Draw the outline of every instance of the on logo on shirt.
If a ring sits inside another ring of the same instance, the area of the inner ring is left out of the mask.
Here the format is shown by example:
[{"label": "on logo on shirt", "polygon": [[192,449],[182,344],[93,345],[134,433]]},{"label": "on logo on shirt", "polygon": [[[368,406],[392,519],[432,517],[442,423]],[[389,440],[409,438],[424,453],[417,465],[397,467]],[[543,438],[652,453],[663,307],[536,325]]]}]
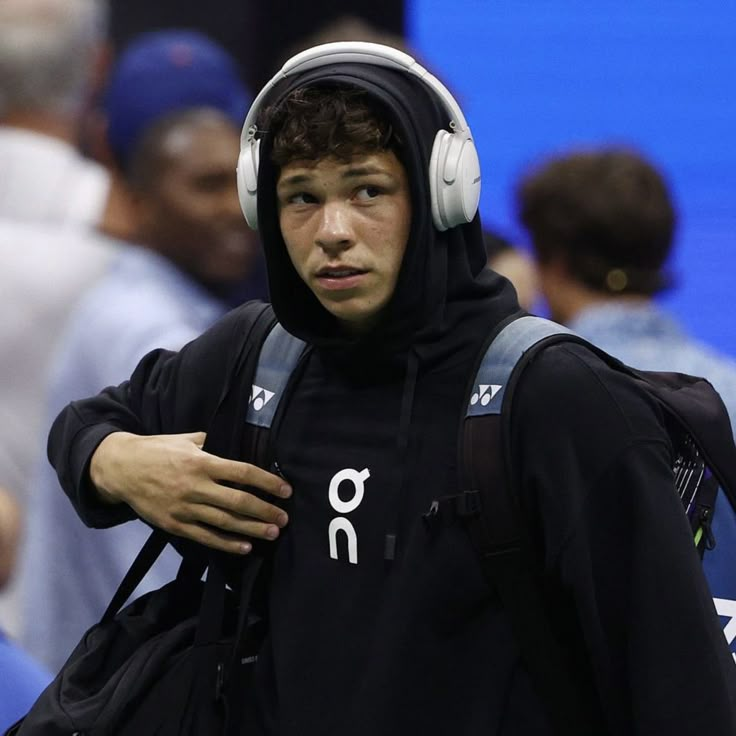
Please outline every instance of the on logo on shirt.
[{"label": "on logo on shirt", "polygon": [[[330,504],[335,511],[340,514],[349,514],[357,509],[363,499],[365,491],[365,484],[370,476],[370,470],[366,468],[360,471],[351,468],[347,468],[337,472],[330,481],[328,495]],[[339,559],[338,552],[338,533],[342,532],[347,541],[348,561],[353,564],[358,564],[358,540],[356,531],[351,521],[343,516],[339,516],[331,520],[328,529],[328,534],[330,555],[331,559]],[[339,494],[341,484],[350,484],[352,488],[352,494],[349,499],[343,500]]]}]

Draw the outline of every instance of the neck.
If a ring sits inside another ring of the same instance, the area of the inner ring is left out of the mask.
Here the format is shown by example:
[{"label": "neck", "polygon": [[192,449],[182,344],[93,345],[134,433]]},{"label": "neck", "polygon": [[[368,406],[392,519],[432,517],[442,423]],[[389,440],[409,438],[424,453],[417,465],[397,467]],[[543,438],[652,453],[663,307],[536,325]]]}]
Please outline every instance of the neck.
[{"label": "neck", "polygon": [[542,267],[540,274],[543,294],[548,304],[553,319],[563,324],[568,324],[586,310],[594,307],[617,303],[634,304],[645,304],[651,301],[650,297],[642,295],[613,295],[595,290],[572,278],[565,271],[556,269],[550,270]]},{"label": "neck", "polygon": [[108,195],[102,221],[99,228],[102,232],[109,236],[123,241],[136,242],[136,211],[129,192],[124,182],[116,172],[111,171]]},{"label": "neck", "polygon": [[51,115],[43,112],[18,110],[9,112],[3,116],[1,122],[3,126],[19,128],[44,135],[76,145],[77,141],[77,126],[71,117],[63,115]]}]

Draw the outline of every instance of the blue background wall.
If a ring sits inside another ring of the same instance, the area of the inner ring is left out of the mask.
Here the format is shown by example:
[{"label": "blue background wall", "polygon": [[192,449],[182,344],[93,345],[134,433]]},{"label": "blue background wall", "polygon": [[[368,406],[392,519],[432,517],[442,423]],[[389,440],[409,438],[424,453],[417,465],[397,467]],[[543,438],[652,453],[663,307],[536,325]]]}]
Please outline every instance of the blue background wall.
[{"label": "blue background wall", "polygon": [[679,286],[662,299],[692,332],[736,356],[736,106],[736,3],[731,0],[657,0],[618,1],[543,0],[413,0],[406,5],[407,36],[419,55],[448,85],[459,99],[478,142],[484,177],[481,210],[484,220],[521,242],[524,236],[514,219],[512,190],[517,176],[538,157],[576,145],[615,142],[636,145],[666,173],[681,216],[672,264]]}]

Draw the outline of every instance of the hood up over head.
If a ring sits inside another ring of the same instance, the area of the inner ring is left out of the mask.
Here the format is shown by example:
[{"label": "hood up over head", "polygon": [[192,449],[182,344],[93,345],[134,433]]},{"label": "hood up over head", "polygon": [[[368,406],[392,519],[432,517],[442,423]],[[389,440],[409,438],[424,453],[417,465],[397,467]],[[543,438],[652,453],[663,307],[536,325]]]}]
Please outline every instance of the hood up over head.
[{"label": "hood up over head", "polygon": [[467,224],[440,233],[432,223],[428,174],[430,154],[437,130],[447,127],[448,115],[440,100],[421,80],[403,72],[369,64],[345,62],[310,70],[287,78],[274,87],[265,106],[277,105],[296,87],[339,85],[353,86],[365,91],[383,106],[404,145],[399,157],[407,170],[412,204],[412,222],[407,247],[394,294],[381,320],[371,331],[357,335],[347,333],[305,285],[292,265],[279,228],[276,188],[279,170],[270,160],[273,138],[271,131],[263,130],[263,120],[258,126],[262,133],[258,179],[258,220],[267,263],[271,298],[277,318],[289,332],[323,350],[338,350],[344,356],[399,357],[411,349],[427,358],[437,350],[446,355],[454,340],[448,336],[472,329],[473,317],[466,324],[466,318],[478,313],[478,302],[484,302],[483,323],[492,325],[519,309],[513,290],[506,280],[485,268],[486,258],[479,215]]}]

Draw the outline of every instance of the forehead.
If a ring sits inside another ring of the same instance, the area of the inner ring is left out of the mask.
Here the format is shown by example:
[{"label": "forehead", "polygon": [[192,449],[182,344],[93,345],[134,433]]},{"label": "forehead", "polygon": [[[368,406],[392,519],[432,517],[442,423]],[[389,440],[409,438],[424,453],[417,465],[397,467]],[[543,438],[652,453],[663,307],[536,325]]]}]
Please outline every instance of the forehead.
[{"label": "forehead", "polygon": [[298,160],[292,161],[282,166],[278,176],[277,184],[282,185],[304,182],[316,179],[348,179],[363,176],[381,176],[404,180],[406,173],[403,165],[392,151],[383,151],[374,153],[355,155],[346,160],[340,159],[332,156],[314,161],[308,160]]},{"label": "forehead", "polygon": [[234,124],[226,118],[214,115],[199,117],[171,128],[161,141],[161,152],[171,164],[193,164],[219,160],[225,158],[229,161],[236,160],[239,149],[239,132]]}]

